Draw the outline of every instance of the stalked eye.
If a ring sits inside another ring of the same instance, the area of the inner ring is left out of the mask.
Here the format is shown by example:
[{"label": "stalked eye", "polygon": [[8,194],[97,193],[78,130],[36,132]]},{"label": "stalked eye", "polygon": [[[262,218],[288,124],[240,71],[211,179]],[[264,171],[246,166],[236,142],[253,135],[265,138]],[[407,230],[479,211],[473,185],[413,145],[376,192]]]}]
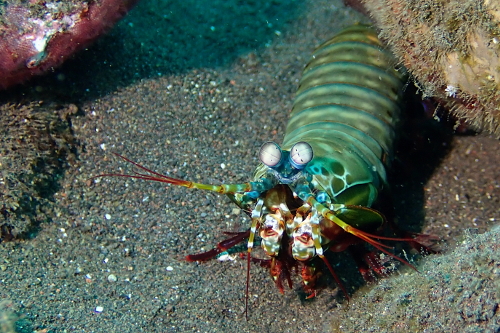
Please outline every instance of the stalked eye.
[{"label": "stalked eye", "polygon": [[311,161],[313,156],[313,152],[312,148],[308,143],[304,142],[298,142],[291,148],[290,153],[290,162],[295,168],[299,169],[303,169],[307,163]]},{"label": "stalked eye", "polygon": [[262,163],[269,167],[274,167],[278,165],[280,163],[282,154],[281,151],[280,147],[275,143],[270,141],[265,143],[261,146],[261,148],[259,154],[259,158]]}]

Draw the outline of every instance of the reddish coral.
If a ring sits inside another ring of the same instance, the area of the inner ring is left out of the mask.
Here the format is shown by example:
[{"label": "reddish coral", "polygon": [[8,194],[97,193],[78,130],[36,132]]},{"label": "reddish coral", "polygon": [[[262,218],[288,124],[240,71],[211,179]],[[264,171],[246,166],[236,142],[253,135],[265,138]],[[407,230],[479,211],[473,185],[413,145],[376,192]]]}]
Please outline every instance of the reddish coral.
[{"label": "reddish coral", "polygon": [[47,13],[41,17],[33,17],[28,9],[17,5],[10,5],[5,9],[3,20],[0,24],[0,89],[4,89],[27,80],[34,76],[39,75],[60,65],[73,54],[77,51],[87,46],[98,37],[107,31],[132,8],[138,0],[103,0],[77,3],[69,13],[56,12],[55,14]]}]

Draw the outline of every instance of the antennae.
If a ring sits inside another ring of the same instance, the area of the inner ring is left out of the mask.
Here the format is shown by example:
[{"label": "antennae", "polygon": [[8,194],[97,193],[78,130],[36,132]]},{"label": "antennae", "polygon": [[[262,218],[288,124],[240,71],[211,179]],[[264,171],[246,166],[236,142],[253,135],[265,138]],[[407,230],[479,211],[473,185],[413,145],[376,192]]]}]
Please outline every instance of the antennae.
[{"label": "antennae", "polygon": [[107,177],[111,176],[132,178],[160,182],[191,188],[206,190],[223,194],[231,194],[244,192],[248,192],[255,190],[253,184],[249,182],[238,184],[228,184],[214,185],[197,183],[174,178],[158,173],[139,164],[119,154],[113,152],[113,154],[152,175],[144,174],[136,172],[136,175],[119,174],[111,173],[98,175],[90,178],[92,179],[100,177]]},{"label": "antennae", "polygon": [[248,322],[248,308],[249,292],[250,274],[250,263],[251,261],[250,250],[247,254],[247,269],[246,284],[245,303],[245,317]]},{"label": "antennae", "polygon": [[[418,270],[411,264],[405,260],[392,253],[384,248],[392,248],[392,247],[382,244],[374,240],[373,238],[378,238],[378,236],[363,232],[353,227],[349,226],[344,230],[362,239],[384,253],[406,265],[418,272]],[[395,240],[400,240],[396,238],[394,239],[386,237],[382,237],[382,239]]]},{"label": "antennae", "polygon": [[[317,209],[318,213],[327,219],[335,223],[345,231],[365,241],[384,253],[388,255],[413,269],[418,272],[418,271],[415,267],[405,260],[395,255],[386,249],[392,249],[392,247],[381,243],[374,239],[397,240],[408,240],[406,239],[396,238],[392,238],[374,235],[360,230],[352,226],[345,222],[340,218],[331,210],[318,202],[312,195],[307,200],[311,205]],[[384,219],[382,215],[378,214],[383,219]],[[375,210],[371,210],[369,211],[376,212]]]},{"label": "antennae", "polygon": [[343,292],[345,295],[347,300],[349,301],[350,299],[349,295],[347,291],[342,283],[338,277],[336,273],[331,265],[324,255],[320,255],[319,257],[321,258],[327,267],[337,284]]}]

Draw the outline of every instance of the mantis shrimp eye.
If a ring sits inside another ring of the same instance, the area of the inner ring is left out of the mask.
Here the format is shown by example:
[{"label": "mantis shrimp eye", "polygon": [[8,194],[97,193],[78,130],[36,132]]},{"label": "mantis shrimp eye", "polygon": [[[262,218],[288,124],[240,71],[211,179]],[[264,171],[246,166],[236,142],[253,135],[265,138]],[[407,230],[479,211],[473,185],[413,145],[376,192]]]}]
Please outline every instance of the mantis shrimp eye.
[{"label": "mantis shrimp eye", "polygon": [[313,152],[312,148],[308,143],[304,142],[298,142],[291,148],[290,153],[290,162],[295,168],[299,169],[303,169],[307,163],[311,161],[313,157]]},{"label": "mantis shrimp eye", "polygon": [[280,147],[275,143],[270,141],[265,143],[261,146],[261,148],[259,154],[259,158],[262,163],[269,167],[275,167],[280,164],[281,159],[282,155]]}]

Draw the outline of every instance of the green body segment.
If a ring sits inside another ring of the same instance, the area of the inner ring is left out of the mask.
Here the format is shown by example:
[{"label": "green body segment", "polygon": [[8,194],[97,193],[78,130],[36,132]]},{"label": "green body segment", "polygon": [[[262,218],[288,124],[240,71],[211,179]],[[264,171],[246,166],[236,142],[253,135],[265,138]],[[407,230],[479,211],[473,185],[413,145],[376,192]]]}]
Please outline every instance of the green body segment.
[{"label": "green body segment", "polygon": [[[375,31],[366,26],[357,25],[345,30],[316,49],[309,64],[305,68],[296,97],[282,146],[282,150],[288,150],[297,142],[304,141],[310,144],[314,152],[314,157],[304,170],[313,176],[312,184],[315,189],[325,191],[334,203],[362,205],[368,207],[372,205],[380,189],[386,182],[385,168],[392,159],[395,131],[400,118],[400,100],[403,87],[404,74],[395,69],[396,61],[389,51],[385,50]],[[261,178],[265,168],[259,166],[256,171],[255,179]]]}]

